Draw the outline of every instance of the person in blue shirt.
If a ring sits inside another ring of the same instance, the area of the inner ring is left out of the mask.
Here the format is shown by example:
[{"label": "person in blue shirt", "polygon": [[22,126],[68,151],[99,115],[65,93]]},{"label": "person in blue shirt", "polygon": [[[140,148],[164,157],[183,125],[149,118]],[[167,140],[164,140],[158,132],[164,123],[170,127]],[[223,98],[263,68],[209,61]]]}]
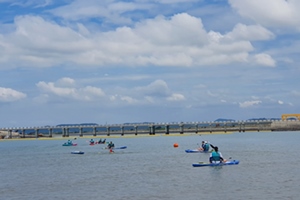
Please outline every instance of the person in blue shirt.
[{"label": "person in blue shirt", "polygon": [[90,141],[90,144],[94,144],[94,140],[92,138]]},{"label": "person in blue shirt", "polygon": [[70,140],[68,140],[67,144],[72,145],[72,141]]},{"label": "person in blue shirt", "polygon": [[210,148],[210,144],[206,141],[202,141],[201,147],[198,149],[205,152],[208,152]]},{"label": "person in blue shirt", "polygon": [[107,147],[109,149],[113,149],[114,147],[114,142],[113,144],[111,140]]},{"label": "person in blue shirt", "polygon": [[111,140],[110,142],[107,146],[107,147],[110,151],[108,152],[113,153],[114,152],[113,149],[115,145],[114,146],[114,142],[113,144]]},{"label": "person in blue shirt", "polygon": [[218,151],[218,147],[216,146],[214,146],[214,151],[210,154],[209,161],[211,163],[215,163],[226,162],[226,161],[223,157],[221,152]]},{"label": "person in blue shirt", "polygon": [[204,141],[204,144],[202,144],[203,151],[207,152],[207,150],[208,152],[210,148],[210,144],[206,141]]}]

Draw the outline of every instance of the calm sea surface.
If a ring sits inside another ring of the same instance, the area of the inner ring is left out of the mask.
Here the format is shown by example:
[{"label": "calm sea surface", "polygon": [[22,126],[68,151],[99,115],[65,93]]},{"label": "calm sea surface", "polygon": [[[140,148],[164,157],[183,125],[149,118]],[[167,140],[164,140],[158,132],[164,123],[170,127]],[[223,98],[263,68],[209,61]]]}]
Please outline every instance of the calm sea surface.
[{"label": "calm sea surface", "polygon": [[[113,141],[117,147],[125,145],[129,148],[122,150],[116,150],[114,154],[109,154],[108,150],[103,149],[104,145],[89,146],[86,138],[77,139],[78,146],[66,147],[61,145],[67,140],[48,140],[0,141],[1,156],[0,161],[0,200],[31,200],[64,199],[83,200],[87,199],[140,200],[193,200],[206,199],[213,200],[217,199],[230,200],[261,199],[266,200],[281,199],[300,199],[300,172],[299,168],[300,162],[299,150],[300,132],[254,132],[250,133],[218,134],[185,136],[161,136],[128,138],[130,137],[108,138],[107,141]],[[240,165],[216,167],[192,167],[192,163],[208,160],[208,154],[188,154],[183,150],[196,148],[204,140],[208,140],[214,145],[218,146],[224,157],[240,160]],[[74,150],[84,151],[85,155],[76,155],[69,153]],[[173,147],[173,143],[179,143],[178,149]]]}]

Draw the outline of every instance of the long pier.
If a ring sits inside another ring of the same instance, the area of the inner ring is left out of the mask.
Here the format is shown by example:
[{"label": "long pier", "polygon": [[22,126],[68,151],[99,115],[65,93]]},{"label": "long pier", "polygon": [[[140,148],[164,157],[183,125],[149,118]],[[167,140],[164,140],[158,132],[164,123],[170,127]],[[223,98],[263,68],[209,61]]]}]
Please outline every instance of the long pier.
[{"label": "long pier", "polygon": [[300,131],[300,120],[252,120],[250,121],[237,121],[191,122],[165,123],[138,123],[134,124],[128,123],[124,124],[98,125],[66,125],[52,126],[30,127],[22,127],[0,128],[0,132],[7,132],[6,138],[11,138],[17,136],[21,138],[57,137],[61,136],[62,137],[77,136],[81,137],[86,136],[100,136],[122,135],[120,136],[129,135],[137,135],[146,134],[150,135],[161,134],[176,134],[193,133],[197,134],[221,132],[253,132],[258,131]]}]

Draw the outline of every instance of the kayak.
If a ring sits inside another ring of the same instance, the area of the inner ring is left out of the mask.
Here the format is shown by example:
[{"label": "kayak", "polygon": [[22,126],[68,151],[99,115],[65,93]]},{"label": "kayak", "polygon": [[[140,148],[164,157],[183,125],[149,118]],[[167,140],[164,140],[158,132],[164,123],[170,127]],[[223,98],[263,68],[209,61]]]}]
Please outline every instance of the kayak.
[{"label": "kayak", "polygon": [[77,143],[67,144],[69,143],[65,143],[61,146],[77,146]]},{"label": "kayak", "polygon": [[126,146],[122,146],[118,147],[114,147],[113,149],[126,149],[128,147]]},{"label": "kayak", "polygon": [[72,151],[71,154],[84,154],[84,152],[82,151]]},{"label": "kayak", "polygon": [[188,149],[184,151],[187,153],[210,153],[213,151],[205,151],[197,149]]},{"label": "kayak", "polygon": [[207,163],[201,162],[192,164],[193,167],[197,167],[212,166],[216,166],[231,165],[235,165],[239,164],[239,160],[230,160],[228,161],[224,162],[226,163]]},{"label": "kayak", "polygon": [[[126,146],[121,146],[117,147],[111,148],[115,150],[116,149],[126,149],[128,147]],[[104,149],[108,149],[106,146]]]}]

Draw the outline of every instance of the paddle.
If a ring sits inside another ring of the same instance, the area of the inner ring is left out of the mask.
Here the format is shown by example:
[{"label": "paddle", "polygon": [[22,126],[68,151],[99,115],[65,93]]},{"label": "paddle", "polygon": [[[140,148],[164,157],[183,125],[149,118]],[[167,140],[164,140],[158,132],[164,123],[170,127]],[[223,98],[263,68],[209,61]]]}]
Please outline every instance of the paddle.
[{"label": "paddle", "polygon": [[215,146],[211,144],[210,143],[210,147],[215,150]]},{"label": "paddle", "polygon": [[231,157],[227,158],[229,159],[224,159],[224,162],[226,162],[230,160],[231,159],[233,158]]}]

